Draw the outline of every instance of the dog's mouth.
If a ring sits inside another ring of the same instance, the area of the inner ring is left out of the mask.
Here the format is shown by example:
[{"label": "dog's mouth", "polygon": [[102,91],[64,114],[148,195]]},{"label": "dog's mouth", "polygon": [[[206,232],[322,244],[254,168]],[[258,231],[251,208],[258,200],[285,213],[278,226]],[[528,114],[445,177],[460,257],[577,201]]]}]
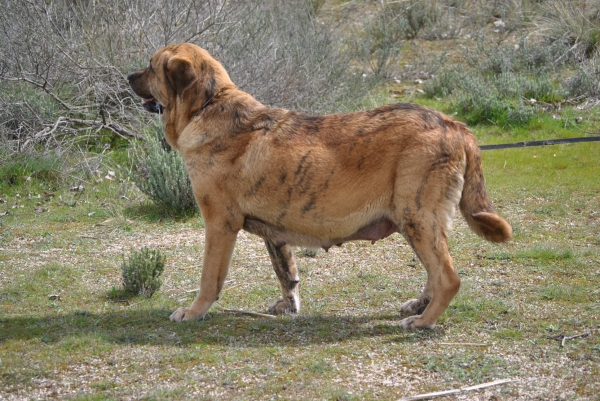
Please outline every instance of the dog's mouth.
[{"label": "dog's mouth", "polygon": [[142,105],[145,110],[149,111],[149,112],[162,114],[163,113],[164,107],[154,98],[144,98],[143,101]]}]

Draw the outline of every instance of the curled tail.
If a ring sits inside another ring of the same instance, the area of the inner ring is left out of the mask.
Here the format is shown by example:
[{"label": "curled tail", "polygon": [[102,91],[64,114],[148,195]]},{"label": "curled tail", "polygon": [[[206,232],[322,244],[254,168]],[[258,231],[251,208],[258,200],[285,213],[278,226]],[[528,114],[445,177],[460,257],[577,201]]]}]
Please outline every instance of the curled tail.
[{"label": "curled tail", "polygon": [[473,136],[469,134],[465,136],[466,167],[462,195],[459,205],[462,213],[471,229],[477,234],[487,240],[493,242],[505,242],[511,239],[512,232],[512,228],[508,222],[501,217],[497,215],[489,199],[485,185],[481,163],[481,150],[477,145]]}]

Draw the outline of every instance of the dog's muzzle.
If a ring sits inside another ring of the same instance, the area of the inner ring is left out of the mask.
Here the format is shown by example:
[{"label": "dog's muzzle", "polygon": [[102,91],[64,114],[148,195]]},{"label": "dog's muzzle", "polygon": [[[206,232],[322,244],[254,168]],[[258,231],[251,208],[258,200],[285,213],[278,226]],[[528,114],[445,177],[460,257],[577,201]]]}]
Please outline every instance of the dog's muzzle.
[{"label": "dog's muzzle", "polygon": [[149,93],[144,90],[140,90],[139,85],[139,79],[143,74],[144,70],[140,70],[135,72],[134,72],[127,75],[127,80],[134,93],[139,96],[143,99],[142,105],[145,110],[154,113],[163,114],[164,107]]}]

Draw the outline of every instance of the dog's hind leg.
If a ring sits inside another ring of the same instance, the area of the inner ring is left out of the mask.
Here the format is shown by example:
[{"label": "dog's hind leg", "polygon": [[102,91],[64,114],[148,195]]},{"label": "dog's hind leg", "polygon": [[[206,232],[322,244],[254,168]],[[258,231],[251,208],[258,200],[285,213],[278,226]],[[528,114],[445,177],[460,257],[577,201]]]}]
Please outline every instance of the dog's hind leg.
[{"label": "dog's hind leg", "polygon": [[299,277],[292,246],[286,244],[282,245],[276,245],[272,240],[265,239],[265,243],[275,272],[280,282],[282,290],[282,297],[269,306],[269,312],[277,314],[292,313],[296,313],[300,311],[299,288]]},{"label": "dog's hind leg", "polygon": [[458,291],[460,286],[460,279],[453,266],[451,258],[448,252],[447,239],[443,222],[438,221],[435,213],[404,219],[402,232],[418,256],[427,271],[428,278],[426,286],[419,299],[406,302],[402,307],[402,313],[422,313],[404,319],[399,323],[404,329],[424,328],[433,328],[439,318],[447,308],[450,302]]},{"label": "dog's hind leg", "polygon": [[170,319],[172,321],[178,322],[196,319],[203,319],[206,314],[214,302],[218,299],[224,283],[229,267],[235,243],[237,232],[207,223],[206,231],[203,268],[201,276],[200,291],[189,308],[181,308],[171,314]]}]

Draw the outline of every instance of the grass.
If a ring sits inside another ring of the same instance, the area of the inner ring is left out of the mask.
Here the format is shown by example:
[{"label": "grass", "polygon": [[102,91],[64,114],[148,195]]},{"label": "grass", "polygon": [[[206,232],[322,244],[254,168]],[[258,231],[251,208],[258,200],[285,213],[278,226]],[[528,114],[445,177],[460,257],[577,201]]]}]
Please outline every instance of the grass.
[{"label": "grass", "polygon": [[[401,302],[418,295],[426,279],[425,272],[404,240],[396,235],[375,244],[352,243],[309,257],[296,253],[301,276],[302,311],[299,315],[265,319],[226,313],[221,307],[262,312],[281,293],[261,239],[241,233],[222,297],[204,321],[173,324],[167,319],[172,311],[191,302],[198,286],[205,228],[197,214],[165,215],[163,209],[150,203],[120,169],[115,180],[59,175],[60,160],[51,157],[33,162],[27,158],[0,166],[4,179],[0,184],[0,399],[35,399],[108,400],[251,399],[395,400],[408,395],[452,389],[501,378],[513,378],[515,383],[471,394],[482,399],[598,399],[600,368],[600,209],[598,142],[567,145],[485,151],[483,161],[488,188],[496,208],[514,227],[514,241],[502,246],[487,244],[470,232],[462,219],[457,219],[450,240],[451,253],[462,282],[461,289],[433,331],[406,332],[399,328]],[[555,103],[536,111],[523,124],[483,124],[472,127],[481,144],[488,144],[584,136],[598,131],[599,108],[583,109]],[[151,298],[113,296],[121,283],[122,253],[145,246],[167,255],[162,288]],[[399,100],[415,101],[454,114],[450,99],[421,96],[407,89]],[[363,100],[365,107],[391,101],[385,88]],[[591,335],[561,343],[557,339],[587,332]],[[73,184],[84,186],[84,191],[70,191]],[[129,165],[119,159],[126,151],[115,156],[115,163]]]},{"label": "grass", "polygon": [[[69,189],[59,185],[51,198],[37,198],[44,184],[36,178],[12,189],[1,208],[10,213],[1,218],[0,253],[0,358],[2,366],[0,393],[6,399],[58,397],[80,400],[107,399],[397,399],[405,395],[448,389],[500,378],[515,378],[516,383],[484,392],[505,399],[521,399],[524,394],[543,397],[561,393],[566,399],[593,399],[597,393],[600,355],[598,335],[600,242],[598,205],[600,189],[595,143],[483,152],[488,187],[500,213],[515,225],[515,241],[500,247],[481,242],[458,220],[450,240],[452,253],[464,285],[434,331],[406,332],[398,328],[400,302],[417,295],[426,277],[404,240],[395,236],[375,244],[354,243],[309,257],[298,256],[302,280],[303,312],[297,316],[286,316],[273,320],[235,315],[213,308],[206,321],[175,325],[167,319],[172,310],[191,301],[197,288],[203,243],[203,230],[200,218],[159,219],[145,203],[133,184],[104,181],[89,185],[73,204]],[[220,307],[262,311],[280,293],[261,240],[243,233],[239,240]],[[120,284],[120,264],[123,251],[140,246],[154,246],[168,257],[162,289],[152,298],[112,299],[109,289]],[[578,334],[590,330],[591,336],[566,342],[564,349],[552,336]],[[476,130],[482,141],[500,141],[492,128]],[[36,213],[38,202],[48,211]],[[508,133],[522,139],[522,132]]]}]

